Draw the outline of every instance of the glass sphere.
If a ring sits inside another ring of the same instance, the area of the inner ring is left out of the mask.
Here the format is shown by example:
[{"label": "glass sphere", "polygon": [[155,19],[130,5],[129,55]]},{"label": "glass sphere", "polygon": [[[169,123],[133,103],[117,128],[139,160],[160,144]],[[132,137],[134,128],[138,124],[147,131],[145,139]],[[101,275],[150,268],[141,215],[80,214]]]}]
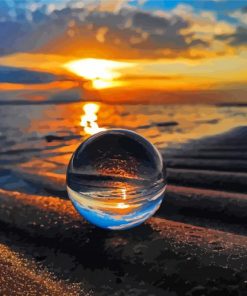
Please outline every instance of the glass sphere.
[{"label": "glass sphere", "polygon": [[132,131],[131,130],[109,130],[97,133],[89,138],[80,145],[74,153],[70,161],[67,171],[67,188],[68,194],[77,211],[88,221],[102,228],[113,229],[126,229],[139,225],[155,213],[161,204],[166,186],[165,173],[161,156],[157,149],[148,141],[143,137]]}]

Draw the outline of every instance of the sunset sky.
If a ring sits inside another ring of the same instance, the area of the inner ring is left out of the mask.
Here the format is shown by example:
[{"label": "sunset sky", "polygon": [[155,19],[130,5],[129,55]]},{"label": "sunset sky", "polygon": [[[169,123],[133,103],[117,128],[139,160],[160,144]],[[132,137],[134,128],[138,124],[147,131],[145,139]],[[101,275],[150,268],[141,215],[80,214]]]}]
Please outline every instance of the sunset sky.
[{"label": "sunset sky", "polygon": [[0,4],[0,89],[18,88],[20,81],[1,79],[1,67],[16,67],[28,70],[43,71],[56,75],[60,81],[62,76],[66,80],[82,81],[82,88],[91,91],[96,90],[99,97],[108,100],[158,100],[170,100],[171,93],[176,100],[210,101],[235,101],[242,102],[246,100],[247,62],[247,1],[222,0],[208,1],[200,0],[190,1],[166,0],[162,1],[92,0],[31,1],[27,0],[2,0]]}]

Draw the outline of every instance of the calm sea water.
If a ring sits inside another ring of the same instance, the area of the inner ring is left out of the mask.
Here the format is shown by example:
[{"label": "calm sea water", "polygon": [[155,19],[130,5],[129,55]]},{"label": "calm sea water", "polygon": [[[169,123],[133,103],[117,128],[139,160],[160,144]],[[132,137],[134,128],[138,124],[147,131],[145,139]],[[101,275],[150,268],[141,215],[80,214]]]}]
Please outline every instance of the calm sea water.
[{"label": "calm sea water", "polygon": [[59,143],[67,146],[75,142],[78,142],[89,135],[87,127],[90,132],[98,132],[95,127],[95,122],[99,128],[124,128],[136,131],[147,138],[160,149],[161,149],[172,143],[182,143],[189,140],[219,133],[226,131],[234,127],[247,124],[247,107],[233,107],[198,105],[110,105],[99,103],[93,103],[96,107],[86,113],[85,108],[90,102],[50,105],[14,105],[0,106],[0,115],[1,121],[0,128],[1,152],[16,149],[24,149],[43,148],[55,146]]},{"label": "calm sea water", "polygon": [[0,105],[0,116],[1,120],[0,129],[0,162],[2,170],[11,169],[10,175],[6,180],[6,171],[2,172],[4,188],[17,189],[27,184],[18,183],[20,179],[13,181],[12,171],[16,171],[25,168],[30,172],[46,174],[65,174],[70,157],[80,143],[91,134],[102,129],[117,128],[126,128],[141,134],[153,143],[162,152],[174,147],[178,147],[188,141],[223,132],[238,126],[247,125],[247,107],[233,107],[206,105],[111,105],[84,101],[79,103],[58,104],[22,105]]}]

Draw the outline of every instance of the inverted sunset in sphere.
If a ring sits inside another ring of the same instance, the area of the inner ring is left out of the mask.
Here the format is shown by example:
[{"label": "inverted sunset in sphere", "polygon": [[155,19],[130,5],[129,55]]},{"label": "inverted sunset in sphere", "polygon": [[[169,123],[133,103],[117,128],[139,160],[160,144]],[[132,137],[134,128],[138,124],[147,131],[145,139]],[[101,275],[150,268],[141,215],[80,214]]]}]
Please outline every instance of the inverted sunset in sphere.
[{"label": "inverted sunset in sphere", "polygon": [[76,209],[85,219],[101,228],[114,229],[126,229],[139,225],[154,214],[158,209],[163,199],[166,183],[162,159],[156,148],[144,138],[134,132],[126,130],[108,130],[96,134],[90,137],[77,148],[70,161],[67,172],[67,188],[69,196]]}]

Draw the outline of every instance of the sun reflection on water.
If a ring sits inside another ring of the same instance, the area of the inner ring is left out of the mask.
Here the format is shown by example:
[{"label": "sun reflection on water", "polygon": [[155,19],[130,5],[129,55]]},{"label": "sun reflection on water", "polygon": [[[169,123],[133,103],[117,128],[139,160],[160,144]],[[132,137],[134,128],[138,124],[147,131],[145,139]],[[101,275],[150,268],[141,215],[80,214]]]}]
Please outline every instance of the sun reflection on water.
[{"label": "sun reflection on water", "polygon": [[105,130],[105,128],[100,128],[97,122],[98,117],[97,114],[100,108],[100,105],[96,103],[85,103],[83,107],[84,114],[81,117],[80,126],[82,126],[83,127],[86,134],[91,135],[95,134],[101,131]]},{"label": "sun reflection on water", "polygon": [[118,203],[117,206],[117,207],[121,209],[125,209],[129,208],[129,205],[121,202],[122,203]]},{"label": "sun reflection on water", "polygon": [[[127,209],[131,206],[130,205],[124,202],[121,202],[117,203],[117,208],[122,209]],[[122,199],[125,200],[126,200],[126,188],[122,188],[120,189],[121,191]]]}]

